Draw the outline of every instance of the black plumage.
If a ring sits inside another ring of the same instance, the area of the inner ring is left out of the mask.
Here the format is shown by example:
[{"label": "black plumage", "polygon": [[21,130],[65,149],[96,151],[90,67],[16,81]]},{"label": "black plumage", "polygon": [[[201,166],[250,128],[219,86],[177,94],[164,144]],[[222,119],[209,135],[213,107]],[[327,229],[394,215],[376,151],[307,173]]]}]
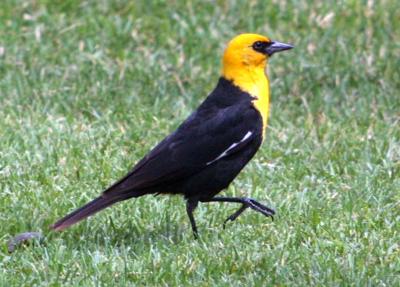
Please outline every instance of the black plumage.
[{"label": "black plumage", "polygon": [[248,207],[272,217],[274,211],[252,199],[244,198],[236,198],[214,197],[217,193],[226,188],[254,155],[261,145],[263,131],[261,115],[254,106],[252,102],[254,98],[229,81],[221,77],[215,89],[205,100],[192,115],[187,118],[176,130],[162,141],[141,160],[136,165],[126,176],[105,190],[101,196],[55,223],[52,228],[56,230],[61,230],[117,202],[147,194],[182,194],[187,201],[187,210],[195,236],[197,231],[193,215],[193,211],[199,202],[221,201],[242,203],[242,207],[226,220],[234,220]]}]

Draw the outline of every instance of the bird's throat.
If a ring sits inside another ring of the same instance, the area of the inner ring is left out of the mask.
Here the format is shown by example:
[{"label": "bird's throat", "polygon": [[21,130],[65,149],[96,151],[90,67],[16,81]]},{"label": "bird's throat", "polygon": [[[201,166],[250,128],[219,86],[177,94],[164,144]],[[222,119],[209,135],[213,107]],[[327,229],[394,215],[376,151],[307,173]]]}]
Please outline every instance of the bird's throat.
[{"label": "bird's throat", "polygon": [[262,118],[263,127],[263,131],[265,131],[267,124],[269,114],[270,94],[270,89],[268,76],[266,74],[263,66],[261,67],[251,67],[236,69],[223,69],[223,76],[227,79],[233,81],[233,83],[243,91],[248,93],[254,98],[253,103],[254,107],[258,110]]}]

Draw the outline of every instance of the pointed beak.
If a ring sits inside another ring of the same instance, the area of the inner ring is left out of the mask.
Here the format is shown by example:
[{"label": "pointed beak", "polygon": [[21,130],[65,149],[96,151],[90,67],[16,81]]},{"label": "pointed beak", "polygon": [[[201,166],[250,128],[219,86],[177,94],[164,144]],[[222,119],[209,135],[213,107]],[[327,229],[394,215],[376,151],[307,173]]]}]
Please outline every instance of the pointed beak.
[{"label": "pointed beak", "polygon": [[294,46],[289,44],[278,42],[277,41],[273,41],[271,45],[269,45],[266,49],[266,54],[267,52],[268,56],[272,56],[272,54],[286,50],[288,50],[294,48]]}]

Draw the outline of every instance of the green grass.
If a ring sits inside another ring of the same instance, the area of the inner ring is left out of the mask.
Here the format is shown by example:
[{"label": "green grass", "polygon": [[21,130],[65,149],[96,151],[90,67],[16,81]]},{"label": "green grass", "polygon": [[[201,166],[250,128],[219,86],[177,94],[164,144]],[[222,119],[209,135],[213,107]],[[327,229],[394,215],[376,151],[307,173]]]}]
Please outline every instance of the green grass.
[{"label": "green grass", "polygon": [[[398,1],[346,1],[333,5],[327,1],[98,1],[3,0],[0,9],[0,286],[204,286],[398,286],[400,282],[400,160],[400,5]],[[121,176],[154,145],[177,126],[201,102],[217,81],[223,49],[228,40],[236,34],[249,31],[267,35],[274,39],[295,44],[297,48],[271,58],[269,70],[272,86],[272,108],[267,138],[257,155],[224,194],[251,196],[277,209],[278,215],[273,222],[253,212],[247,212],[224,231],[221,223],[236,207],[230,205],[202,204],[195,213],[202,239],[194,241],[181,197],[144,197],[117,205],[62,233],[49,233],[48,226],[58,218],[96,196],[106,187]],[[12,254],[8,254],[6,244],[9,238],[24,231],[42,231],[45,235],[44,242],[21,248]]]}]

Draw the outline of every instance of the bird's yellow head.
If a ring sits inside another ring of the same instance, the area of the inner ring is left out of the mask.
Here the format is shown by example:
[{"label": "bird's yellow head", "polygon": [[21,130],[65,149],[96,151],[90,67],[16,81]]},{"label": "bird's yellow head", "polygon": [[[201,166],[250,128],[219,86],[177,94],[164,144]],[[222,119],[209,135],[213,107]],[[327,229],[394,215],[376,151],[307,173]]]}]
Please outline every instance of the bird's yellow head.
[{"label": "bird's yellow head", "polygon": [[293,48],[292,45],[281,43],[270,39],[264,36],[256,34],[241,34],[232,39],[228,44],[223,57],[222,77],[233,82],[233,84],[249,94],[254,98],[253,103],[256,109],[259,110],[263,120],[263,129],[266,128],[269,111],[269,81],[265,71],[268,58],[275,53]]},{"label": "bird's yellow head", "polygon": [[265,69],[267,59],[275,53],[293,48],[293,46],[275,41],[273,41],[267,37],[256,34],[240,34],[230,41],[224,53],[222,73],[227,79],[232,78],[232,73],[238,70],[242,73],[250,69]]}]

